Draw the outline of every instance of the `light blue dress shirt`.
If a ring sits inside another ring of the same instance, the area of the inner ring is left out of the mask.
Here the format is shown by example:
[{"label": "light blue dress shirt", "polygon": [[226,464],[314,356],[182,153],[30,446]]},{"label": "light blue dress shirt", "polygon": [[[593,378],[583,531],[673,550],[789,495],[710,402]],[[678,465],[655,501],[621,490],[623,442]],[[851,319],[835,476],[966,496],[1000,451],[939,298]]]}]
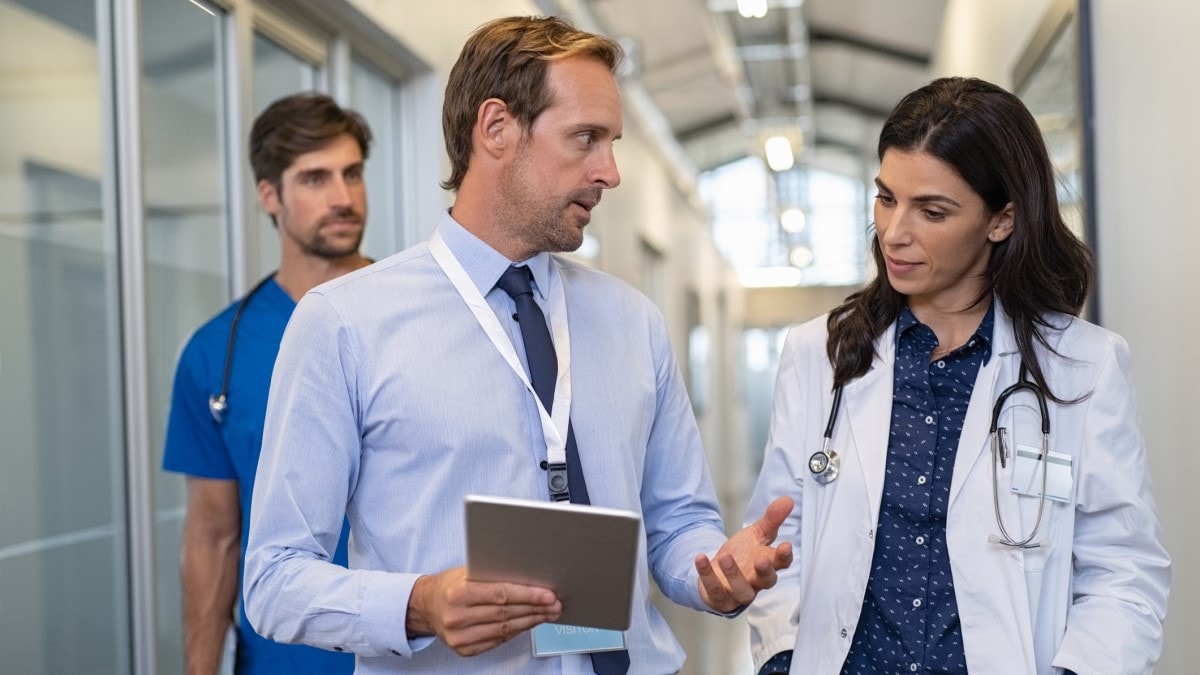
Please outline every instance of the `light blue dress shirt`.
[{"label": "light blue dress shirt", "polygon": [[[588,656],[532,657],[528,633],[469,660],[430,638],[408,640],[404,630],[409,595],[417,577],[465,564],[463,496],[481,494],[548,500],[545,472],[538,466],[547,454],[534,398],[502,358],[423,243],[314,289],[299,303],[286,332],[273,376],[263,447],[253,499],[245,588],[246,612],[257,629],[273,639],[355,652],[359,673],[592,673]],[[528,261],[538,289],[546,288],[552,264],[558,268],[565,292],[572,351],[572,421],[593,505],[637,511],[643,518],[643,554],[639,556],[632,622],[627,638],[632,673],[671,673],[680,670],[685,656],[662,617],[649,602],[649,573],[671,600],[702,611],[693,559],[700,552],[711,554],[726,540],[694,417],[660,312],[644,297],[617,278],[541,253]],[[444,215],[437,229],[502,322],[523,361],[525,355],[512,318],[514,302],[494,284],[511,262]],[[351,523],[350,570],[328,564],[345,513]],[[540,289],[535,298],[550,312]]]}]

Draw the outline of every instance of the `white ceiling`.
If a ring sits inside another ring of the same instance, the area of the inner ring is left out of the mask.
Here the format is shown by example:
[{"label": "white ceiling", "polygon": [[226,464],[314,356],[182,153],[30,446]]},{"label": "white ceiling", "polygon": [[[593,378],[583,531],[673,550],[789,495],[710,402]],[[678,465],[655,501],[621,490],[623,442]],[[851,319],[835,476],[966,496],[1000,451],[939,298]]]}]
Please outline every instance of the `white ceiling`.
[{"label": "white ceiling", "polygon": [[630,51],[637,77],[698,169],[705,170],[760,151],[764,135],[782,133],[794,138],[802,162],[817,162],[822,157],[840,156],[859,161],[873,156],[879,125],[900,96],[930,80],[929,64],[940,29],[947,0],[768,0],[768,12],[763,18],[743,18],[736,10],[736,0],[577,0],[604,32],[622,41]]}]

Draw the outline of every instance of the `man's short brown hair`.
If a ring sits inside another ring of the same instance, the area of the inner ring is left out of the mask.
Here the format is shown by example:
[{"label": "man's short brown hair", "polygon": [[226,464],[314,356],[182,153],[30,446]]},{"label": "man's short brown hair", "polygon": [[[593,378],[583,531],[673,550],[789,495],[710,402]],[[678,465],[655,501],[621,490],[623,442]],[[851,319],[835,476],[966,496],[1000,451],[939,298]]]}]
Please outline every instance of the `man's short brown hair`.
[{"label": "man's short brown hair", "polygon": [[479,107],[490,98],[502,100],[524,130],[530,129],[534,121],[551,103],[552,94],[547,85],[547,72],[550,61],[583,55],[598,60],[615,73],[622,56],[622,48],[609,38],[579,30],[566,20],[556,17],[509,17],[491,21],[476,29],[468,39],[450,73],[443,106],[443,133],[452,168],[451,176],[441,184],[443,188],[458,191],[468,167],[472,146],[472,135]]}]

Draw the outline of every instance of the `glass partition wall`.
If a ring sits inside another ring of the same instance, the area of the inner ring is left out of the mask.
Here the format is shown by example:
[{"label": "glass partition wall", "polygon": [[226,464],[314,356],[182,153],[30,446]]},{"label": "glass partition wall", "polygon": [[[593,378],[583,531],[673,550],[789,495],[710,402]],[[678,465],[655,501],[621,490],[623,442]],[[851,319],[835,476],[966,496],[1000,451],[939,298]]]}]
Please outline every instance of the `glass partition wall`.
[{"label": "glass partition wall", "polygon": [[[319,70],[316,66],[279,43],[260,33],[255,33],[253,48],[254,115],[258,115],[277,99],[296,92],[315,89]],[[270,218],[260,211],[258,219],[257,233],[260,256],[259,267],[265,274],[277,268],[280,252],[279,239]],[[252,180],[252,174],[247,173],[248,180]]]},{"label": "glass partition wall", "polygon": [[[0,286],[0,551],[0,673],[183,673],[178,565],[181,527],[186,504],[184,478],[159,470],[176,358],[191,332],[235,297],[233,270],[275,269],[278,253],[277,236],[249,198],[244,136],[254,115],[276,97],[300,90],[350,91],[378,136],[372,181],[400,181],[397,148],[407,128],[396,103],[407,78],[425,68],[381,31],[355,32],[367,20],[343,0],[288,0],[259,13],[258,0],[0,0]],[[398,210],[380,202],[369,254],[380,258],[405,245]],[[373,53],[395,57],[383,67],[356,59],[334,67],[314,45],[337,44],[341,53],[354,53],[361,40]],[[281,36],[295,17],[303,17],[309,50],[296,53]],[[252,238],[271,244],[253,261],[239,259],[231,242]],[[260,32],[257,21],[270,14],[269,27]],[[378,196],[400,193],[380,184]]]},{"label": "glass partition wall", "polygon": [[230,172],[224,149],[227,131],[223,106],[227,82],[221,67],[229,51],[223,38],[226,16],[214,5],[174,0],[141,0],[141,120],[145,234],[146,326],[150,447],[154,465],[154,559],[156,624],[154,632],[160,673],[182,672],[181,599],[178,569],[181,529],[187,498],[182,478],[159,471],[176,359],[189,334],[229,301],[229,210],[224,179]]},{"label": "glass partition wall", "polygon": [[93,0],[26,1],[0,0],[0,171],[0,314],[0,447],[0,652],[6,673],[126,672],[130,667],[124,497],[125,490],[117,240],[117,223],[110,196],[116,190],[110,145],[105,136],[112,110],[100,44],[101,25]]}]

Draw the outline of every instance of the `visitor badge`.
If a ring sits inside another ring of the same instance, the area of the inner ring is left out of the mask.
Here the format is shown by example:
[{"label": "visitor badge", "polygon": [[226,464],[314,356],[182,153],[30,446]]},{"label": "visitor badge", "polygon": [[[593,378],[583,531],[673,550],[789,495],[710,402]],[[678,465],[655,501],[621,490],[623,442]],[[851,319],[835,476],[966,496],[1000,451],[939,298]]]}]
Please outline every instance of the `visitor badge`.
[{"label": "visitor badge", "polygon": [[[1040,498],[1042,487],[1042,467],[1041,448],[1017,444],[1015,463],[1012,479],[1011,492],[1018,494]],[[1068,455],[1051,451],[1045,464],[1048,472],[1045,478],[1046,499],[1059,502],[1069,502],[1072,484],[1072,458]]]},{"label": "visitor badge", "polygon": [[532,629],[533,656],[542,657],[566,654],[576,654],[625,649],[625,639],[622,631],[575,626],[560,624],[544,623]]}]

